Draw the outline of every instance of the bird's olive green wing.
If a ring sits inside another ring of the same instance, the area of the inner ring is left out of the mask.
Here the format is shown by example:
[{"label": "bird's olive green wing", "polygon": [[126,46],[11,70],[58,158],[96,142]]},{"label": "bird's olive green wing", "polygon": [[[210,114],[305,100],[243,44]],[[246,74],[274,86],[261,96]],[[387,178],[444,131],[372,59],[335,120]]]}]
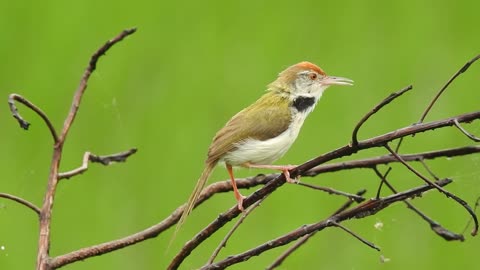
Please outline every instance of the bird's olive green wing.
[{"label": "bird's olive green wing", "polygon": [[291,110],[288,98],[268,92],[253,104],[241,111],[231,118],[223,128],[217,132],[209,149],[207,162],[217,161],[226,153],[235,149],[235,144],[240,143],[249,138],[255,139],[263,141],[273,138],[281,134],[289,127],[291,120]]}]

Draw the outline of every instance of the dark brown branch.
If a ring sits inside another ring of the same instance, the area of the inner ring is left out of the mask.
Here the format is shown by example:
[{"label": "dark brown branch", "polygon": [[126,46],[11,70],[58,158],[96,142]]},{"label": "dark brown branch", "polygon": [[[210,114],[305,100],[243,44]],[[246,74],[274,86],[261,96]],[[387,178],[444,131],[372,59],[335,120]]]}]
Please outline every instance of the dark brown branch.
[{"label": "dark brown branch", "polygon": [[475,236],[477,234],[479,225],[477,217],[475,213],[472,208],[468,205],[468,203],[452,193],[444,189],[430,180],[424,176],[405,161],[395,152],[390,148],[388,144],[385,144],[385,148],[400,161],[403,165],[420,178],[428,184],[433,186],[442,193],[446,195],[447,197],[451,198],[462,206],[470,214],[474,221],[475,225],[471,233],[472,236]]},{"label": "dark brown branch", "polygon": [[88,162],[96,163],[100,163],[106,166],[114,162],[125,162],[127,158],[137,152],[137,149],[133,148],[127,151],[115,154],[104,156],[99,156],[89,153],[91,152],[86,152],[83,157],[82,165],[76,169],[66,172],[58,174],[58,179],[67,179],[84,172],[88,169]]},{"label": "dark brown branch", "polygon": [[47,126],[52,136],[54,143],[58,143],[58,137],[55,129],[53,125],[47,115],[39,108],[34,104],[29,101],[20,95],[16,94],[10,94],[8,99],[8,103],[12,114],[15,119],[19,122],[21,128],[28,130],[30,123],[23,119],[19,113],[17,108],[15,105],[15,101],[19,102],[29,108],[42,118]]},{"label": "dark brown branch", "polygon": [[[427,131],[454,125],[453,121],[457,118],[459,122],[469,122],[480,118],[480,112],[472,112],[441,120],[418,124],[396,130],[367,140],[361,141],[356,145],[347,145],[327,153],[311,160],[301,165],[290,171],[291,178],[294,178],[315,167],[331,160],[351,155],[361,150],[376,147],[383,147],[387,142],[407,136]],[[227,211],[219,216],[215,221],[210,224],[199,233],[192,239],[186,243],[182,249],[175,257],[172,261],[168,269],[176,269],[191,252],[214,233],[228,222],[239,215],[241,213],[235,205]],[[243,207],[248,207],[257,201],[269,195],[286,182],[283,173],[268,183],[262,188],[258,190],[245,199],[243,203]]]},{"label": "dark brown branch", "polygon": [[470,60],[452,76],[444,85],[438,92],[427,107],[423,114],[422,115],[418,123],[422,123],[431,109],[438,99],[442,94],[448,87],[458,76],[467,71],[470,66],[479,59],[480,59],[480,55],[476,56]]},{"label": "dark brown branch", "polygon": [[[395,202],[403,201],[409,198],[414,198],[433,188],[433,186],[425,185],[404,192],[395,194],[378,200],[370,200],[349,210],[340,213],[317,223],[303,226],[282,236],[244,252],[236,255],[230,256],[219,262],[201,268],[202,270],[215,269],[223,269],[227,267],[247,260],[254,256],[258,256],[264,252],[287,244],[308,234],[325,229],[326,228],[346,220],[354,218],[360,219],[370,215],[373,215]],[[442,186],[452,183],[450,179],[445,179],[436,182],[437,185]]]},{"label": "dark brown branch", "polygon": [[34,211],[38,216],[40,213],[40,208],[39,208],[34,204],[25,199],[24,199],[20,197],[5,193],[0,193],[0,197],[11,200],[27,207]]},{"label": "dark brown branch", "polygon": [[480,138],[475,136],[467,131],[467,130],[464,129],[457,120],[454,120],[455,126],[465,135],[472,140],[476,142],[480,142]]},{"label": "dark brown branch", "polygon": [[[389,154],[389,155],[380,156],[371,158],[348,161],[337,163],[319,165],[303,173],[302,176],[315,176],[322,173],[333,172],[350,169],[367,168],[373,168],[379,165],[385,165],[390,163],[399,162],[393,155]],[[418,161],[438,158],[441,157],[451,157],[467,155],[480,152],[480,146],[465,146],[463,147],[453,148],[412,154],[403,154],[399,156],[406,161]]]},{"label": "dark brown branch", "polygon": [[404,137],[423,132],[450,126],[454,126],[454,120],[456,119],[461,123],[474,121],[472,120],[480,119],[480,111],[467,113],[457,116],[435,121],[413,125],[403,128],[359,142],[357,146],[347,145],[329,152],[311,160],[297,167],[290,172],[292,178],[298,175],[303,175],[303,173],[314,167],[334,159],[354,154],[361,150],[377,147],[382,147],[385,143]]},{"label": "dark brown branch", "polygon": [[366,199],[361,196],[341,191],[326,187],[317,186],[315,185],[302,182],[298,182],[297,184],[303,186],[313,189],[323,191],[328,193],[329,194],[333,194],[337,195],[344,196],[357,202],[361,202],[365,200]]},{"label": "dark brown branch", "polygon": [[[429,224],[431,229],[438,235],[448,241],[455,240],[464,241],[464,238],[462,234],[457,234],[450,231],[445,228],[437,222],[430,218],[408,201],[403,201],[407,206],[407,208],[411,210],[421,217],[425,221]],[[374,171],[378,177],[382,179],[382,181],[394,194],[399,192],[389,183],[386,178],[386,174],[382,175],[378,169],[374,167]]]},{"label": "dark brown branch", "polygon": [[394,100],[413,88],[413,87],[414,86],[410,85],[406,87],[397,92],[392,93],[378,104],[359,121],[355,127],[352,133],[352,145],[356,145],[358,144],[358,140],[357,136],[358,132],[362,126],[370,117],[376,113],[383,107],[387,105]]}]

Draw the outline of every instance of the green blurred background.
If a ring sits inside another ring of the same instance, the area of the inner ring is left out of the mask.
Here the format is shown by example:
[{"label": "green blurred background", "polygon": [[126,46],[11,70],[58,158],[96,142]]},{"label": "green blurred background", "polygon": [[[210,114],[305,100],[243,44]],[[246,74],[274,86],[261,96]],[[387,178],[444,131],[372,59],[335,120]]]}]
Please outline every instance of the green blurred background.
[{"label": "green blurred background", "polygon": [[[331,87],[306,123],[298,139],[288,154],[276,163],[297,164],[348,143],[353,126],[372,107],[391,92],[413,83],[416,88],[375,116],[360,132],[361,139],[414,123],[437,89],[465,62],[480,52],[480,36],[478,30],[478,3],[451,1],[94,1],[0,1],[0,95],[4,105],[0,107],[1,176],[0,191],[18,195],[41,206],[51,157],[52,141],[41,119],[20,105],[20,112],[33,124],[28,132],[20,129],[8,111],[7,96],[13,92],[23,95],[42,108],[59,129],[70,106],[72,95],[91,54],[102,44],[125,28],[138,26],[138,32],[113,48],[101,60],[91,79],[76,121],[68,138],[61,167],[65,171],[79,166],[83,153],[88,150],[98,154],[110,154],[136,146],[140,151],[126,163],[107,167],[94,165],[83,175],[61,183],[58,189],[53,216],[51,254],[57,255],[131,234],[159,222],[186,200],[202,170],[207,148],[215,132],[235,113],[255,100],[283,68],[305,59],[319,64],[328,74],[355,79],[355,87]],[[372,250],[338,229],[323,230],[283,264],[281,269],[478,269],[479,239],[470,237],[463,243],[447,242],[433,234],[424,222],[400,203],[372,217],[345,222],[345,225],[382,248],[381,253]],[[271,196],[247,219],[219,257],[236,254],[306,224],[321,220],[343,203],[344,199],[292,185],[285,185]],[[235,202],[231,193],[216,196],[195,211],[169,251],[165,253],[171,230],[154,239],[105,255],[70,265],[64,269],[164,269],[183,243]],[[0,269],[33,269],[36,257],[38,225],[34,213],[11,202],[0,198]],[[447,188],[471,203],[480,195],[480,159],[478,155],[427,162],[440,177],[452,177],[456,182]],[[427,120],[438,119],[478,109],[479,64],[455,82],[434,108]],[[432,192],[413,202],[449,229],[460,233],[469,219],[463,209],[437,192]],[[351,192],[367,187],[367,197],[374,197],[378,180],[370,170],[355,170],[302,180]],[[472,144],[455,129],[451,128],[418,135],[405,141],[402,152],[416,152]],[[183,266],[183,270],[202,266],[227,229],[223,230],[192,253]],[[261,269],[267,267],[286,247],[265,253],[231,269]],[[400,189],[408,189],[422,183],[400,166],[395,166],[390,179]],[[385,154],[384,150],[376,148],[348,159]],[[226,171],[218,167],[210,181],[227,179]],[[265,171],[239,170],[237,176],[248,176]],[[480,125],[475,122],[465,127],[479,135]],[[378,221],[385,224],[380,231],[373,227]],[[380,255],[390,259],[388,263],[380,263]]]}]

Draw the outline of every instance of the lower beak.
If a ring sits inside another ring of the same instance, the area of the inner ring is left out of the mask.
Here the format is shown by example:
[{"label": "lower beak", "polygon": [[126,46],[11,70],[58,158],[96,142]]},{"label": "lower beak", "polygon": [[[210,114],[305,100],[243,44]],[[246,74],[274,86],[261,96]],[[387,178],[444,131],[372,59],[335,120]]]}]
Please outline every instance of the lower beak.
[{"label": "lower beak", "polygon": [[353,85],[353,80],[348,79],[348,78],[339,77],[327,76],[329,77],[325,77],[322,82],[323,85],[349,85],[349,86]]}]

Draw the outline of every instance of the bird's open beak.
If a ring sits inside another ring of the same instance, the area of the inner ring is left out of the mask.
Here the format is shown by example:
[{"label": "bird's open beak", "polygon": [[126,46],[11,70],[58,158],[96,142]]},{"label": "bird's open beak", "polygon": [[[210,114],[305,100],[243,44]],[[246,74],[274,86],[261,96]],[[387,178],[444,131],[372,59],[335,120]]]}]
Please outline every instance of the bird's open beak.
[{"label": "bird's open beak", "polygon": [[349,85],[349,86],[353,85],[353,80],[351,80],[347,78],[330,76],[328,76],[324,78],[322,82],[323,85]]}]

